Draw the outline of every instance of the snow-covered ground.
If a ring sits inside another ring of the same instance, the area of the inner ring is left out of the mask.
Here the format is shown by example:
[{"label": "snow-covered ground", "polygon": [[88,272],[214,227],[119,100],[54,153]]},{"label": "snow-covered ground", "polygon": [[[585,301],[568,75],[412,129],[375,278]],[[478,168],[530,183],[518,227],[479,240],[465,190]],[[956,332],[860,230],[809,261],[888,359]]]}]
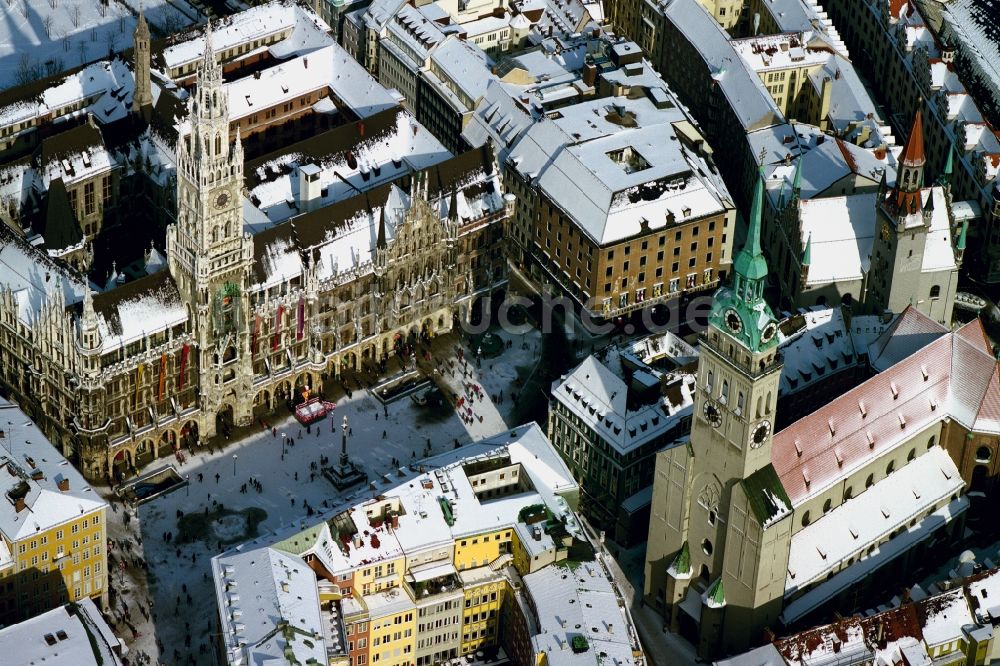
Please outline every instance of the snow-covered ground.
[{"label": "snow-covered ground", "polygon": [[[110,0],[106,6],[98,0],[0,0],[0,89],[26,83],[107,56],[110,50],[119,51],[131,47],[139,0]],[[172,32],[192,23],[197,15],[196,10],[184,0],[141,0],[150,26],[159,31]]]},{"label": "snow-covered ground", "polygon": [[[222,450],[192,454],[182,466],[173,459],[153,461],[150,470],[172,462],[181,475],[190,475],[190,485],[141,506],[127,528],[123,522],[124,508],[110,515],[109,538],[117,540],[142,538],[134,552],[147,562],[151,581],[147,588],[144,572],[130,566],[123,572],[111,567],[111,587],[123,590],[131,621],[140,635],[135,640],[123,624],[117,627],[133,653],[143,652],[164,664],[211,664],[215,658],[212,635],[216,625],[216,606],[209,577],[209,559],[219,552],[218,542],[178,545],[164,541],[165,532],[178,533],[177,512],[200,512],[218,502],[236,511],[255,506],[268,513],[259,529],[262,534],[305,517],[304,502],[317,509],[337,503],[342,496],[319,474],[312,478],[310,465],[324,455],[336,461],[341,442],[340,423],[347,414],[350,430],[348,444],[351,457],[373,477],[393,472],[392,457],[404,464],[422,456],[429,439],[432,454],[503,431],[514,403],[509,399],[518,370],[534,366],[540,345],[537,330],[512,337],[512,346],[496,359],[483,359],[477,370],[473,350],[464,350],[469,375],[465,378],[452,348],[447,348],[456,369],[443,372],[446,383],[458,394],[466,394],[462,382],[479,384],[485,394],[471,405],[473,417],[464,422],[450,409],[435,416],[406,397],[384,406],[364,391],[354,391],[352,398],[340,400],[332,416],[308,432],[290,417],[272,423],[279,429],[278,436],[263,430]],[[148,605],[152,598],[156,628],[139,613],[138,605]],[[262,483],[262,492],[239,490],[251,477]],[[296,440],[282,459],[281,433]],[[489,398],[504,392],[500,411]],[[447,360],[436,356],[433,361],[446,369]],[[120,619],[123,607],[116,605],[114,613]],[[190,649],[185,644],[185,636],[191,636]],[[164,645],[162,653],[157,647],[156,638]]]}]

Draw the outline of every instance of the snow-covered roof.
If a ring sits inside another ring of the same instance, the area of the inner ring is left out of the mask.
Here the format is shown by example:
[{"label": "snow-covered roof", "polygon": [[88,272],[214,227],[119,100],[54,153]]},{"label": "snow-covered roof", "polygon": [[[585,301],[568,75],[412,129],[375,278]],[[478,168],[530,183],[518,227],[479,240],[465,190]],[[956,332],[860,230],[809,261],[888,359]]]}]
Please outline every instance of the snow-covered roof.
[{"label": "snow-covered roof", "polygon": [[[282,39],[270,45],[269,50],[274,57],[283,59],[308,53],[332,44],[334,40],[329,35],[330,27],[309,8],[291,0],[273,0],[267,3],[255,6],[212,22],[212,46],[217,55],[253,42],[262,42],[272,36],[287,33]],[[184,34],[184,40],[165,47],[162,52],[163,64],[170,70],[195,62],[204,56],[204,27]]]},{"label": "snow-covered roof", "polygon": [[844,565],[869,558],[868,548],[900,528],[918,530],[920,526],[908,527],[913,519],[921,520],[927,511],[938,506],[964,487],[964,481],[944,447],[935,446],[868,488],[855,490],[855,496],[825,514],[813,517],[813,522],[792,535],[784,594],[789,595],[827,577],[827,573],[839,571]]},{"label": "snow-covered roof", "polygon": [[[696,380],[691,366],[690,373],[679,367],[664,371],[654,365],[664,361],[671,366],[675,366],[675,360],[688,366],[698,353],[682,340],[669,332],[624,345],[608,347],[597,354],[588,356],[577,368],[552,384],[552,397],[623,455],[668,433],[691,415]],[[627,372],[631,375],[632,385],[627,384],[623,376]],[[649,393],[649,399],[639,399],[638,394]]]},{"label": "snow-covered roof", "polygon": [[[853,320],[849,326],[840,308],[816,309],[792,316],[784,321],[779,328],[780,344],[784,360],[782,368],[779,394],[786,395],[804,389],[843,369],[855,366],[865,358],[861,353],[854,333],[855,325]],[[863,343],[869,336],[865,336],[860,349],[864,350],[868,346]]]},{"label": "snow-covered roof", "polygon": [[407,111],[394,107],[375,116],[321,134],[250,163],[247,170],[250,199],[265,213],[271,222],[282,222],[305,210],[307,205],[302,201],[299,179],[299,166],[314,164],[319,167],[319,196],[309,205],[314,209],[325,207],[418,170],[425,169],[452,157],[446,148]]},{"label": "snow-covered roof", "polygon": [[977,80],[992,95],[994,103],[1000,99],[1000,48],[997,43],[1000,36],[997,26],[995,7],[979,0],[954,0],[941,8],[945,25],[944,30],[958,45],[963,54],[972,61]]},{"label": "snow-covered roof", "polygon": [[479,100],[485,94],[488,84],[495,76],[491,71],[492,61],[482,50],[463,40],[453,37],[446,40],[432,51],[430,58],[432,70],[440,77],[446,77],[444,83],[453,91],[462,94],[461,102],[469,99],[469,103],[463,103],[461,109],[466,110],[474,108]]},{"label": "snow-covered roof", "polygon": [[[865,192],[849,195],[801,201],[800,210],[801,246],[803,250],[811,237],[812,249],[807,284],[817,285],[860,280],[868,272],[876,229],[877,215],[876,204],[877,192]],[[925,210],[928,206],[928,200],[933,197],[933,212],[925,246],[921,270],[926,273],[956,269],[947,200],[943,188],[937,186],[922,189]]]},{"label": "snow-covered roof", "polygon": [[[326,663],[327,657],[326,646],[320,638],[323,634],[323,616],[321,610],[316,575],[309,565],[300,557],[267,547],[244,551],[231,551],[213,560],[216,593],[222,625],[223,648],[230,664],[250,665],[286,661],[290,650],[297,663]],[[288,629],[283,630],[282,622],[288,622]]]},{"label": "snow-covered roof", "polygon": [[[22,496],[26,507],[19,512],[11,501],[0,502],[0,532],[7,541],[16,543],[37,533],[79,518],[83,514],[106,510],[107,504],[88,484],[72,464],[59,454],[58,450],[20,408],[4,398],[0,398],[0,430],[4,430],[4,437],[0,439],[0,467],[5,468],[2,490],[9,497]],[[65,490],[60,490],[59,482],[65,482]]]},{"label": "snow-covered roof", "polygon": [[[783,116],[759,77],[736,52],[727,34],[711,14],[696,0],[669,0],[659,5],[666,19],[672,23],[699,54],[728,101],[731,109],[745,131],[750,131],[784,122]],[[787,0],[774,0],[781,3]],[[812,30],[808,27],[801,30]]]},{"label": "snow-covered roof", "polygon": [[690,122],[677,106],[659,109],[647,98],[612,97],[583,102],[559,110],[558,116],[547,117],[529,127],[508,157],[519,173],[533,181],[549,200],[560,207],[597,245],[609,244],[639,234],[647,225],[649,229],[665,228],[673,220],[680,222],[723,214],[732,206],[729,195],[713,165],[685,145],[673,124]]},{"label": "snow-covered roof", "polygon": [[27,122],[35,118],[58,111],[72,105],[81,104],[83,108],[89,111],[98,122],[106,123],[124,118],[131,110],[131,96],[134,85],[134,76],[128,64],[119,58],[95,62],[49,85],[37,95],[9,103],[0,109],[0,127]]},{"label": "snow-covered roof", "polygon": [[825,196],[830,188],[842,179],[857,175],[869,181],[874,186],[879,183],[884,172],[887,177],[887,182],[890,187],[895,183],[896,162],[892,152],[888,150],[875,151],[866,149],[849,142],[815,134],[812,141],[804,141],[800,144],[793,144],[797,158],[765,163],[765,191],[769,200],[775,208],[782,199],[786,203],[790,202],[796,169],[801,169],[799,197],[804,200]]},{"label": "snow-covered roof", "polygon": [[110,289],[94,297],[94,307],[98,317],[99,330],[103,344],[103,351],[109,351],[185,323],[188,318],[188,310],[180,295],[175,282],[168,271],[161,271]]},{"label": "snow-covered roof", "polygon": [[820,3],[807,0],[769,0],[769,2],[762,4],[760,8],[768,13],[773,21],[778,27],[778,32],[810,33],[827,42],[831,48],[845,57],[850,57],[847,48],[841,39],[837,30]]},{"label": "snow-covered roof", "polygon": [[104,619],[99,609],[88,596],[77,602],[74,609],[68,604],[53,609],[12,625],[0,629],[0,650],[4,655],[5,663],[16,665],[51,663],[71,663],[75,666],[121,666],[123,662],[119,658],[121,643]]},{"label": "snow-covered roof", "polygon": [[959,588],[928,599],[920,603],[920,608],[923,619],[922,633],[928,648],[933,649],[939,647],[943,644],[958,640],[963,637],[963,627],[975,624],[963,588]]},{"label": "snow-covered roof", "polygon": [[[550,666],[594,665],[596,653],[602,656],[596,661],[625,666],[643,663],[635,658],[633,651],[637,646],[631,628],[631,622],[601,561],[581,562],[576,566],[548,566],[523,577],[524,585],[533,602],[538,622],[537,631],[531,638],[533,648],[536,654],[544,653]],[[572,649],[571,642],[575,636],[584,636],[589,650],[579,653]]]},{"label": "snow-covered roof", "polygon": [[768,35],[762,35],[732,40],[733,48],[755,72],[772,71],[788,68],[800,68],[815,65],[820,65],[828,61],[832,56],[826,43],[822,41],[812,44],[807,40],[812,36],[799,33],[780,33]]},{"label": "snow-covered roof", "polygon": [[[904,360],[919,350],[947,333],[948,329],[921,312],[913,306],[909,306],[893,320],[886,330],[869,344],[866,351],[868,361],[872,368],[880,372],[885,370]],[[859,347],[859,353],[865,353],[865,349]]]},{"label": "snow-covered roof", "polygon": [[25,324],[32,325],[48,300],[58,297],[60,305],[68,306],[82,301],[86,282],[82,277],[65,266],[50,259],[44,251],[28,244],[5,225],[0,224],[0,291],[9,290],[17,305],[19,319]]}]

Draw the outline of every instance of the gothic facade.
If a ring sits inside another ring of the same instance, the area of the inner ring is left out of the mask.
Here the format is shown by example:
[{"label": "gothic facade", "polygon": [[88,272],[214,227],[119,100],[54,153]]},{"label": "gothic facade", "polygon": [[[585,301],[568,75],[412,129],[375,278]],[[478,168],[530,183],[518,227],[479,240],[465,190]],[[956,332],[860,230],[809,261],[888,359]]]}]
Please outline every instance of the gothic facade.
[{"label": "gothic facade", "polygon": [[91,480],[121,480],[142,464],[183,447],[195,446],[232,425],[247,425],[298,394],[321,391],[325,380],[399,354],[413,343],[447,331],[470,314],[478,299],[504,287],[507,272],[499,246],[510,203],[503,195],[493,154],[487,149],[472,151],[340,202],[302,214],[252,236],[244,226],[243,152],[239,134],[230,142],[227,98],[220,65],[213,56],[209,33],[196,89],[189,100],[189,131],[181,131],[176,148],[176,221],[167,228],[165,268],[146,265],[149,275],[94,293],[88,281],[71,267],[40,252],[9,229],[0,228],[0,269],[8,276],[0,290],[0,382]]}]

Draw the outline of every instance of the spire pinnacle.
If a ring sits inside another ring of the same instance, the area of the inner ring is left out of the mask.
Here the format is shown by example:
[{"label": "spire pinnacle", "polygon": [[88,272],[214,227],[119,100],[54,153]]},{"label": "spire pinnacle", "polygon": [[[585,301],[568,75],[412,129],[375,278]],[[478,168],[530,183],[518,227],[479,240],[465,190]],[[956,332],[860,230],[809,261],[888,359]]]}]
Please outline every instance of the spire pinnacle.
[{"label": "spire pinnacle", "polygon": [[376,246],[379,249],[383,249],[387,246],[386,237],[385,214],[385,206],[383,205],[380,209],[379,222],[377,235]]},{"label": "spire pinnacle", "polygon": [[802,177],[803,167],[803,157],[800,155],[796,162],[796,166],[792,188],[795,199],[800,197]]},{"label": "spire pinnacle", "polygon": [[967,241],[968,224],[968,220],[964,220],[962,224],[961,230],[959,236],[956,247],[959,250],[963,251],[966,249]]},{"label": "spire pinnacle", "polygon": [[758,178],[755,184],[752,200],[747,238],[744,246],[737,256],[734,265],[734,271],[746,280],[760,280],[767,276],[768,268],[761,249],[761,218],[763,194],[763,172],[759,169]]},{"label": "spire pinnacle", "polygon": [[811,231],[808,236],[806,245],[803,253],[801,262],[803,266],[809,266],[811,263]]},{"label": "spire pinnacle", "polygon": [[901,164],[905,166],[922,166],[925,162],[924,143],[922,125],[922,114],[918,107],[912,126],[900,160]]}]

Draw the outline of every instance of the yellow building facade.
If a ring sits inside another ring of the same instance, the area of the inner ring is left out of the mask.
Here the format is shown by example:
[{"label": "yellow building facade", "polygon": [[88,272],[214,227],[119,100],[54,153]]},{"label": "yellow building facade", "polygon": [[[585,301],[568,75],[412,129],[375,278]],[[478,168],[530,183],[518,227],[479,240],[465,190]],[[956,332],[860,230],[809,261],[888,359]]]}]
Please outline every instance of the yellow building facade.
[{"label": "yellow building facade", "polygon": [[29,618],[71,601],[91,598],[103,608],[107,603],[107,567],[106,504],[85,482],[80,474],[62,458],[35,425],[12,403],[0,399],[0,422],[6,423],[6,428],[0,430],[0,467],[4,468],[3,483],[6,503],[0,501],[0,623],[9,624]]}]

